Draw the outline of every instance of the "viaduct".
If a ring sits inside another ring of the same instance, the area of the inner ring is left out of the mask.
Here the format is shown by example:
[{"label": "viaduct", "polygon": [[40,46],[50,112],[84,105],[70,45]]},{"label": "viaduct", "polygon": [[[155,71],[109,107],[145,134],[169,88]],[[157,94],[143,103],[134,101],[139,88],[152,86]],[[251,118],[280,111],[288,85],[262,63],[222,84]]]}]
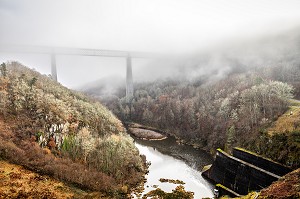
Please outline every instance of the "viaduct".
[{"label": "viaduct", "polygon": [[57,81],[56,55],[64,55],[87,56],[111,57],[126,58],[126,99],[128,103],[130,102],[133,97],[133,86],[132,63],[132,58],[151,58],[155,57],[154,53],[127,51],[110,50],[96,49],[74,48],[53,47],[37,46],[28,46],[8,45],[4,45],[0,44],[0,52],[11,53],[37,54],[48,54],[51,58],[51,75],[53,80]]}]

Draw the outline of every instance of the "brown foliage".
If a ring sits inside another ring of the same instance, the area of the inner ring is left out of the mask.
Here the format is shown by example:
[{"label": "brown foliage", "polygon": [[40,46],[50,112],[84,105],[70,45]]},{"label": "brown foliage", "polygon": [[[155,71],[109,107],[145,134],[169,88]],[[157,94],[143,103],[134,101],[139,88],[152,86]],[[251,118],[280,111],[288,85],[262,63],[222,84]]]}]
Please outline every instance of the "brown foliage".
[{"label": "brown foliage", "polygon": [[94,190],[100,190],[108,192],[113,189],[114,183],[115,185],[114,179],[98,171],[93,170],[88,168],[82,164],[76,163],[69,159],[58,158],[51,154],[43,152],[46,151],[37,145],[33,145],[28,142],[24,141],[22,147],[22,148],[17,147],[16,145],[10,142],[0,141],[0,157],[8,160],[11,162],[23,165],[32,170],[43,174],[47,174],[53,176],[58,179],[63,180],[75,184],[80,187],[89,189]]},{"label": "brown foliage", "polygon": [[51,150],[55,149],[56,145],[56,144],[53,137],[52,136],[49,140],[49,141],[47,145],[50,150]]},{"label": "brown foliage", "polygon": [[274,182],[272,185],[267,188],[262,190],[260,195],[259,198],[270,199],[276,199],[295,198],[295,199],[300,197],[300,185],[299,187],[300,181],[300,169],[298,169],[288,174],[283,177],[278,181]]},{"label": "brown foliage", "polygon": [[0,161],[0,199],[9,198],[13,199],[22,198],[68,198],[86,198],[90,196],[89,198],[101,198],[102,194],[98,193],[89,193],[78,189],[73,186],[67,186],[66,184],[45,175],[40,175],[24,168],[24,167],[9,163],[5,161]]}]

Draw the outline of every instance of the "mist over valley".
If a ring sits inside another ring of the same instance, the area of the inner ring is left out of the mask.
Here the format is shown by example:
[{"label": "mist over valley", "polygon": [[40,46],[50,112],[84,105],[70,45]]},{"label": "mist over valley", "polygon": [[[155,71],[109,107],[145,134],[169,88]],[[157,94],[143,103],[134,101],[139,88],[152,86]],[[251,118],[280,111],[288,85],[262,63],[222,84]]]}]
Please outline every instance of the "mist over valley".
[{"label": "mist over valley", "polygon": [[73,1],[69,0],[0,0],[0,180],[0,198],[97,198],[118,199],[133,198],[140,199],[244,198],[267,199],[300,198],[300,30],[300,4],[298,0],[225,0],[153,0],[84,0]]}]

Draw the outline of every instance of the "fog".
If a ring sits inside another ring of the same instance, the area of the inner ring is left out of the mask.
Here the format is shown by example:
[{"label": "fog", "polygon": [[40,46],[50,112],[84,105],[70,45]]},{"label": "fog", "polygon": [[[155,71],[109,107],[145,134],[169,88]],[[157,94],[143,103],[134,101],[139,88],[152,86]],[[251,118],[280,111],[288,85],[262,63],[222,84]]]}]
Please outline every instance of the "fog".
[{"label": "fog", "polygon": [[213,81],[218,80],[225,77],[229,74],[237,72],[244,72],[250,69],[280,65],[299,65],[300,61],[300,26],[295,27],[281,32],[274,32],[256,35],[257,37],[240,39],[229,39],[216,45],[188,54],[171,57],[159,61],[157,60],[150,65],[153,67],[141,67],[137,69],[136,81],[153,81],[157,79],[163,79],[170,78],[187,80],[191,81],[198,80],[202,78],[208,78]]},{"label": "fog", "polygon": [[[0,0],[0,44],[13,44],[102,49],[114,50],[155,52],[173,54],[177,56],[161,60],[133,59],[133,73],[135,81],[150,80],[160,77],[175,76],[186,74],[193,78],[208,72],[220,78],[232,70],[232,60],[241,55],[237,64],[243,65],[242,58],[248,65],[256,60],[254,65],[265,64],[264,53],[276,58],[281,51],[271,52],[272,47],[268,47],[259,54],[256,49],[260,49],[260,44],[266,40],[268,45],[282,39],[276,35],[284,34],[285,39],[290,32],[295,33],[295,28],[300,25],[300,0],[247,0],[243,1],[237,0],[151,0],[80,0],[76,1],[68,0],[28,0],[24,1],[12,0]],[[57,56],[58,80],[66,86],[73,88],[110,76],[125,78],[125,68],[125,58],[86,57],[80,56]],[[11,54],[0,52],[0,62],[15,60],[20,62],[45,74],[50,74],[50,57],[46,55],[22,54]],[[247,44],[249,51],[239,52],[245,42],[256,44],[257,48]],[[280,44],[293,44],[293,42],[281,42]],[[268,41],[268,37],[274,40]]]}]

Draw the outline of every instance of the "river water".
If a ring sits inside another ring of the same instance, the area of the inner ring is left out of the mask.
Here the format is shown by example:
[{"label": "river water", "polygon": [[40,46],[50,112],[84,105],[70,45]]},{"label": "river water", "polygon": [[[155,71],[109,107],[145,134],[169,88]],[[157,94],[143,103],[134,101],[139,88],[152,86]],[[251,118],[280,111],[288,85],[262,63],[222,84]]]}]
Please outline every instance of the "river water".
[{"label": "river water", "polygon": [[151,162],[148,175],[146,176],[147,180],[145,184],[145,189],[144,193],[154,190],[156,186],[167,192],[171,192],[177,185],[169,183],[162,183],[158,180],[162,178],[178,180],[176,179],[181,180],[186,183],[184,186],[186,191],[190,191],[194,192],[194,198],[197,199],[205,197],[213,197],[212,188],[213,190],[213,185],[211,184],[202,177],[200,172],[203,167],[204,166],[212,163],[212,157],[208,154],[203,151],[194,148],[190,146],[182,145],[177,144],[174,138],[168,138],[161,141],[152,141],[136,140],[135,143],[141,154],[143,154],[146,156],[147,160]]}]

